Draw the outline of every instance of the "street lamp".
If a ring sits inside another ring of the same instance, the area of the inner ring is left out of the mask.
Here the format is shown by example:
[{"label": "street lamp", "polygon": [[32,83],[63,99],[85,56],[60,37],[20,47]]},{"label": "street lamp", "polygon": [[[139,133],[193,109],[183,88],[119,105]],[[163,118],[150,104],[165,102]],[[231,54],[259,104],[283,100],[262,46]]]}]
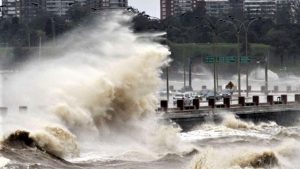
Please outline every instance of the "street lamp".
[{"label": "street lamp", "polygon": [[[240,60],[240,34],[241,30],[244,25],[242,21],[240,24],[236,24],[236,23],[232,21],[237,19],[232,18],[234,17],[229,16],[229,18],[232,20],[225,20],[221,19],[219,20],[230,24],[233,25],[234,29],[236,33],[235,33],[237,40],[237,60],[238,76],[238,96],[241,96],[241,77]],[[240,22],[239,20],[236,21]]]},{"label": "street lamp", "polygon": [[[212,31],[213,33],[213,41],[212,39],[213,45],[214,60],[213,65],[213,73],[214,89],[214,99],[216,99],[217,88],[218,84],[218,80],[217,65],[216,60],[217,62],[217,57],[216,46],[218,34],[217,26],[214,24],[213,24],[212,20],[208,19],[210,18],[205,17],[203,18],[206,23],[208,24],[204,25],[204,27],[206,27]],[[195,17],[198,18],[200,17]]]},{"label": "street lamp", "polygon": [[[237,43],[237,55],[238,73],[238,95],[241,96],[241,76],[240,59],[241,61],[240,52],[240,33],[242,29],[243,28],[244,28],[245,34],[246,49],[245,54],[246,52],[246,58],[248,55],[248,35],[249,29],[252,23],[253,23],[256,21],[261,19],[260,17],[258,18],[251,19],[243,22],[230,16],[228,17],[232,20],[222,20],[221,18],[221,21],[231,24],[234,28],[236,33]],[[246,86],[247,98],[249,94],[249,87],[248,89],[249,84],[248,77],[248,67],[247,65],[246,80]],[[238,22],[239,23],[235,23],[234,20]]]},{"label": "street lamp", "polygon": [[[248,56],[248,35],[249,29],[252,23],[253,23],[258,20],[261,20],[260,16],[259,18],[251,18],[251,19],[246,26],[244,24],[245,32],[245,46],[246,44],[245,52],[247,58]],[[248,88],[249,84],[249,68],[247,65],[246,76],[246,95],[248,98],[249,94],[249,86]]]}]

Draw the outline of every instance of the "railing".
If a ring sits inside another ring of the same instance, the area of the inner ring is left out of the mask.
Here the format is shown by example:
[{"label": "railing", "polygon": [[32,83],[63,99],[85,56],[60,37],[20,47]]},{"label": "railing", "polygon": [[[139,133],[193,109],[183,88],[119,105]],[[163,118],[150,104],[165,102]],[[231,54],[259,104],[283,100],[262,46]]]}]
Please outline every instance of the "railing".
[{"label": "railing", "polygon": [[201,103],[204,104],[198,99],[193,99],[192,105],[184,105],[184,100],[177,100],[177,107],[175,108],[169,108],[168,105],[168,101],[166,100],[162,100],[161,103],[161,107],[157,110],[159,111],[172,112],[188,112],[200,110],[220,109],[234,111],[234,112],[239,111],[267,111],[272,110],[272,111],[285,109],[292,108],[294,109],[300,107],[300,94],[295,94],[294,97],[294,102],[289,102],[288,99],[288,95],[284,94],[274,98],[274,96],[272,95],[268,95],[267,98],[266,102],[262,103],[260,100],[260,96],[253,96],[251,102],[247,102],[245,98],[246,97],[238,97],[237,102],[237,104],[233,104],[231,98],[223,98],[223,103],[216,103],[215,99],[209,99],[208,101],[208,105],[202,106],[201,107]]}]

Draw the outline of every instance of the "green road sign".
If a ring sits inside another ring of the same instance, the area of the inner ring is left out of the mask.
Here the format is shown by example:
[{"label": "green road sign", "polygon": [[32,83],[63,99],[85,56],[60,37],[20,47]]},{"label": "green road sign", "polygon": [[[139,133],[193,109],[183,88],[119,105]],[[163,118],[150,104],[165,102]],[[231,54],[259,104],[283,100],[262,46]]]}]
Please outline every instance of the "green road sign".
[{"label": "green road sign", "polygon": [[[204,63],[211,64],[215,62],[218,63],[222,63],[229,64],[236,63],[237,61],[237,56],[220,56],[216,57],[212,56],[208,56],[204,58]],[[240,63],[244,64],[246,63],[250,63],[251,61],[251,57],[249,56],[241,56],[240,59]]]}]

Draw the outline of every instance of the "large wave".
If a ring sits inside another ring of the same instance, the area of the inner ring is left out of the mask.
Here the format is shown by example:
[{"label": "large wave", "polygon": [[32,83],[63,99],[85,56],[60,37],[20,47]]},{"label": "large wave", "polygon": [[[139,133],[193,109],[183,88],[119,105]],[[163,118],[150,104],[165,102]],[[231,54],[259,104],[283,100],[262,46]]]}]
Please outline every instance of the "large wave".
[{"label": "large wave", "polygon": [[[2,124],[3,130],[3,136],[7,137],[18,130],[29,132],[29,138],[33,139],[42,149],[63,158],[70,157],[89,151],[100,151],[109,156],[119,155],[132,150],[145,153],[155,157],[172,152],[188,151],[189,147],[181,144],[177,134],[180,129],[158,123],[155,110],[157,103],[155,92],[161,82],[161,69],[170,61],[168,57],[170,53],[167,47],[160,45],[132,32],[130,25],[131,16],[119,13],[109,13],[96,19],[94,24],[75,30],[69,34],[64,36],[54,44],[47,44],[55,47],[49,52],[43,50],[42,57],[31,61],[10,75],[5,83],[4,104],[9,107],[9,111]],[[18,112],[12,108],[23,104],[29,108],[26,112]]]}]

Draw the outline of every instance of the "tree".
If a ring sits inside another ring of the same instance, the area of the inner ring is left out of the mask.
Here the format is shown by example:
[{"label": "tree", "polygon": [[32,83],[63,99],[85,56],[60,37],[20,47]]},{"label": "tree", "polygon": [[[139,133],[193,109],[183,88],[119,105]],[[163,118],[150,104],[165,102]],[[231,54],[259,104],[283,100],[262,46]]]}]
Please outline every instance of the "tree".
[{"label": "tree", "polygon": [[133,24],[132,27],[135,32],[149,32],[162,31],[163,29],[163,25],[159,19],[158,18],[154,18],[148,15],[143,11],[144,12],[141,12],[137,9],[130,7],[128,10],[128,12],[134,15],[133,19],[132,20]]}]

